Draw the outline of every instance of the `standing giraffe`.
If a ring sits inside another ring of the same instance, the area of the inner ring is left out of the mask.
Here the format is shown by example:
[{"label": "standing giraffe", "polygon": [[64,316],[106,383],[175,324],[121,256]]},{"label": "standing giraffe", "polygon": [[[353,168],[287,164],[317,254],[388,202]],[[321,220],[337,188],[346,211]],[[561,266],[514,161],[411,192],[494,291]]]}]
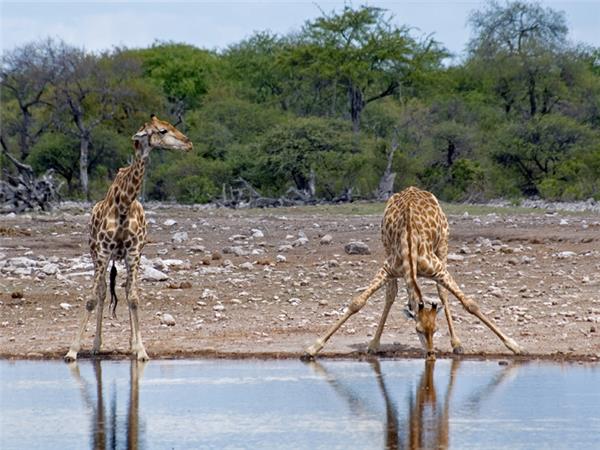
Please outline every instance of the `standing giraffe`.
[{"label": "standing giraffe", "polygon": [[[378,272],[367,289],[352,301],[344,315],[320,338],[311,346],[306,349],[306,353],[312,357],[320,351],[328,340],[349,318],[360,310],[371,296],[385,284],[386,288],[385,306],[375,335],[368,347],[370,353],[377,352],[385,322],[398,290],[397,278],[404,278],[408,294],[407,315],[416,321],[416,331],[429,359],[435,359],[433,336],[436,330],[436,316],[439,311],[436,299],[424,299],[417,282],[417,276],[423,276],[434,280],[437,284],[437,290],[445,312],[454,353],[462,353],[461,343],[455,333],[450,310],[448,304],[448,290],[462,303],[468,312],[476,316],[501,339],[505,346],[517,355],[523,351],[515,341],[507,336],[489,319],[483,314],[475,301],[466,297],[447,270],[446,263],[448,248],[448,221],[434,195],[414,187],[410,187],[390,197],[385,208],[382,224],[382,237],[386,258],[382,268]],[[432,306],[425,307],[425,300]]]},{"label": "standing giraffe", "polygon": [[116,271],[114,261],[124,259],[127,270],[126,297],[128,302],[131,331],[131,350],[138,360],[145,361],[149,359],[142,342],[138,314],[138,268],[146,236],[146,222],[143,207],[136,199],[140,193],[147,159],[151,150],[157,148],[187,151],[192,149],[192,142],[172,125],[152,115],[149,123],[144,124],[132,138],[135,150],[135,159],[130,166],[120,169],[105,198],[94,206],[91,217],[89,242],[91,255],[94,265],[94,277],[91,297],[87,302],[76,336],[65,358],[66,362],[76,360],[88,319],[98,303],[96,331],[92,351],[96,355],[100,350],[102,343],[102,325],[104,300],[106,295],[106,272],[111,259],[114,263],[110,274],[111,308],[114,317],[117,300],[114,290]]}]

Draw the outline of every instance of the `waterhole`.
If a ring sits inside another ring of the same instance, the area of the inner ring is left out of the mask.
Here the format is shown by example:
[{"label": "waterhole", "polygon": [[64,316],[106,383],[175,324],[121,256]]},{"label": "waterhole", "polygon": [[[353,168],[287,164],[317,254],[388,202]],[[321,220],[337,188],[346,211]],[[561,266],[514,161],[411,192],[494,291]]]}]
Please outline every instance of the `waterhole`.
[{"label": "waterhole", "polygon": [[592,364],[561,364],[537,362],[501,364],[497,361],[460,361],[384,360],[360,361],[328,360],[306,363],[295,360],[260,361],[256,360],[166,360],[148,362],[84,360],[70,365],[56,361],[4,361],[0,362],[0,448],[6,449],[342,449],[454,448],[459,449],[530,449],[535,448],[600,449],[600,366]]}]

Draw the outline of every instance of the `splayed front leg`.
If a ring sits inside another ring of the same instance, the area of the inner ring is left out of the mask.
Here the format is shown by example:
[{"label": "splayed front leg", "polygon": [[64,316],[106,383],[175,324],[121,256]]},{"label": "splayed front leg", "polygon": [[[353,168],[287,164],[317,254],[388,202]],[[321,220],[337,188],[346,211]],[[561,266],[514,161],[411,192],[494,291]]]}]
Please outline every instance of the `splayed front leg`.
[{"label": "splayed front leg", "polygon": [[329,339],[349,318],[360,310],[365,305],[367,301],[389,278],[388,272],[383,268],[381,268],[367,289],[352,301],[344,314],[323,336],[316,340],[314,344],[305,349],[305,354],[312,358],[320,351]]}]

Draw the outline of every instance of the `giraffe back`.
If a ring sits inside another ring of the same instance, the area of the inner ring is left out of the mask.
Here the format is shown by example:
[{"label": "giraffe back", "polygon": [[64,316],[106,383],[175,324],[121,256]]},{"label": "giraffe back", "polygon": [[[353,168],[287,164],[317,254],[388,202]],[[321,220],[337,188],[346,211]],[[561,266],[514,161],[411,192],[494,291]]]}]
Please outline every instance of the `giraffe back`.
[{"label": "giraffe back", "polygon": [[445,260],[445,254],[440,254],[440,249],[447,249],[448,235],[448,222],[436,198],[432,193],[414,187],[410,187],[400,192],[395,194],[388,200],[385,210],[382,223],[382,239],[388,262],[392,268],[403,273],[406,268],[406,260],[416,258],[416,275],[427,268],[427,264],[420,264],[435,254]]}]

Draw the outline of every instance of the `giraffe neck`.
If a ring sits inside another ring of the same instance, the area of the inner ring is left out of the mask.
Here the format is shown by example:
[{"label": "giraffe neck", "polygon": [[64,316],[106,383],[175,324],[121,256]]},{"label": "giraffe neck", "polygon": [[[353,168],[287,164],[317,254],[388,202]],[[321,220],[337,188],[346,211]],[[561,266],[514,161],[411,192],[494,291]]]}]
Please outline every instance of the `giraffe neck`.
[{"label": "giraffe neck", "polygon": [[145,166],[150,149],[143,146],[136,146],[135,158],[131,165],[120,170],[116,178],[111,191],[114,203],[116,204],[120,214],[122,215],[126,214],[132,203],[140,196],[145,170]]}]

